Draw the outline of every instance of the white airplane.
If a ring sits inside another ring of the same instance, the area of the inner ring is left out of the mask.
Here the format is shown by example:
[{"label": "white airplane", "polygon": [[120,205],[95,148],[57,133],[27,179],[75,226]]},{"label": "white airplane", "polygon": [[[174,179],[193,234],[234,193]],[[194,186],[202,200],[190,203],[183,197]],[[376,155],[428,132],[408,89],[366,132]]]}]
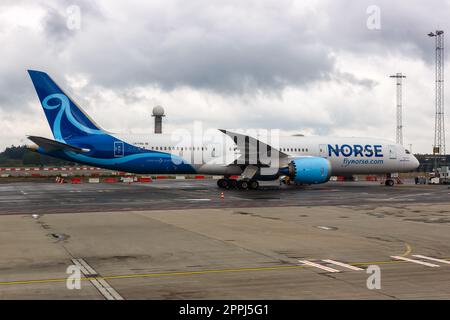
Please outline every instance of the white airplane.
[{"label": "white airplane", "polygon": [[[36,144],[32,149],[42,154],[80,163],[109,169],[141,174],[201,174],[224,175],[223,179],[218,179],[218,187],[225,188],[257,189],[261,180],[275,180],[281,177],[289,183],[302,184],[316,184],[328,182],[331,175],[374,174],[387,174],[386,185],[392,186],[394,182],[390,177],[391,173],[414,171],[419,165],[418,160],[402,146],[389,141],[371,138],[342,138],[328,137],[280,136],[272,134],[258,135],[222,130],[200,135],[192,135],[184,131],[168,134],[130,135],[113,134],[102,129],[44,72],[28,70],[53,134],[54,140],[42,137],[32,136],[27,137]],[[232,179],[233,176],[241,176],[240,180]]]}]

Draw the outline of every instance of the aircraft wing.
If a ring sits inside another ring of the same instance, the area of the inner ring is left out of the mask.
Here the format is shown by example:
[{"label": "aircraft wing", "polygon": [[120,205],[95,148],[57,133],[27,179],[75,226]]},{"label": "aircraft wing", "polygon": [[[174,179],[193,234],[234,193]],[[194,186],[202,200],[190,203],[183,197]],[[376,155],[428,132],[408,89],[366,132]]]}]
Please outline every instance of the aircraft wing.
[{"label": "aircraft wing", "polygon": [[53,140],[47,138],[35,136],[28,136],[27,138],[29,139],[44,149],[48,152],[53,151],[70,151],[78,153],[83,153],[88,152],[91,150],[77,147],[67,144]]},{"label": "aircraft wing", "polygon": [[238,133],[223,129],[219,129],[219,130],[233,139],[236,144],[237,150],[241,155],[236,158],[235,164],[242,164],[246,165],[251,164],[256,164],[259,166],[266,166],[262,163],[262,158],[270,158],[272,154],[278,153],[280,159],[289,157],[286,153],[282,152],[278,149],[273,147],[270,145],[265,143],[260,140],[248,135]]}]

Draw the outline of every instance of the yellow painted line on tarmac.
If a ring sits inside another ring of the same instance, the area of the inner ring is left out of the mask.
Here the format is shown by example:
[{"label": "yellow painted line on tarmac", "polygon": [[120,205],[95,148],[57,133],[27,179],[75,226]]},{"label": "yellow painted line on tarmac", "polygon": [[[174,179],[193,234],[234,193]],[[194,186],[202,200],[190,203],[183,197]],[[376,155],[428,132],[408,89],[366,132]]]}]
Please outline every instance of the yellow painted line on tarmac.
[{"label": "yellow painted line on tarmac", "polygon": [[[267,267],[249,268],[227,269],[217,269],[193,271],[181,272],[154,273],[142,274],[138,274],[120,275],[114,276],[96,277],[96,279],[101,279],[105,280],[116,279],[137,278],[154,277],[166,277],[175,276],[192,275],[196,275],[216,273],[228,273],[235,272],[256,271],[280,270],[287,269],[300,269],[306,266],[291,265],[293,266],[281,266]],[[67,280],[67,278],[56,278],[54,279],[26,280],[0,282],[0,285],[27,284],[38,283],[63,282]],[[81,278],[82,281],[88,280],[95,279],[93,278]]]},{"label": "yellow painted line on tarmac", "polygon": [[[123,279],[150,278],[179,276],[200,275],[226,273],[247,272],[266,271],[287,270],[308,268],[308,266],[302,265],[293,265],[289,266],[260,267],[248,268],[224,269],[215,269],[194,271],[178,272],[155,273],[139,274],[118,275],[90,278],[91,277],[81,278],[82,281],[87,281],[95,279],[99,280],[100,279],[106,280]],[[23,280],[13,281],[6,281],[0,282],[0,285],[16,285],[37,284],[50,283],[63,282],[67,281],[67,278],[56,278],[52,279]],[[364,262],[354,263],[349,263],[351,266],[356,266],[382,265],[408,263],[407,261],[393,260],[387,261]],[[449,258],[444,260],[450,260]]]},{"label": "yellow painted line on tarmac", "polygon": [[405,243],[406,251],[400,256],[404,257],[409,255],[412,251],[412,247],[407,243]]}]

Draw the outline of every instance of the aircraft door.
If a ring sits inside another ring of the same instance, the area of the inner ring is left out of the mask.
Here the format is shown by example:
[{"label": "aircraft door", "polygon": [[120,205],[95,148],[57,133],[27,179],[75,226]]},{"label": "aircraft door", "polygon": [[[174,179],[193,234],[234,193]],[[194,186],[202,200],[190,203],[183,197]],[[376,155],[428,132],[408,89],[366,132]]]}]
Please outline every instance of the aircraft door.
[{"label": "aircraft door", "polygon": [[397,157],[397,153],[396,146],[394,145],[389,145],[389,159],[396,159]]},{"label": "aircraft door", "polygon": [[325,144],[320,144],[319,147],[319,153],[320,157],[327,158],[328,158],[327,145]]}]

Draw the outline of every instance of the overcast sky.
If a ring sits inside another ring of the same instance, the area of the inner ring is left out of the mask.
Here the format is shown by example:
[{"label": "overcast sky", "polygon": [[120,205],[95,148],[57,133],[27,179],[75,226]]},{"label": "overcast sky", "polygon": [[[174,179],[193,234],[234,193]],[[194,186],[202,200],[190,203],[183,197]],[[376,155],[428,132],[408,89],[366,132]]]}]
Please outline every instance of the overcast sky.
[{"label": "overcast sky", "polygon": [[449,32],[450,1],[366,1],[362,0],[286,1],[280,0],[190,1],[119,1],[39,1],[1,0],[0,5],[0,114],[1,127],[0,150],[12,144],[26,144],[26,134],[52,136],[26,69],[45,70],[104,128],[114,132],[135,133],[153,132],[153,120],[150,116],[153,106],[160,104],[167,110],[163,125],[165,132],[192,125],[193,121],[202,121],[205,127],[224,128],[277,128],[288,134],[380,137],[395,140],[395,83],[388,75],[398,72],[406,73],[403,93],[404,145],[412,144],[413,152],[431,152],[434,134],[434,41],[426,34],[439,28]]}]

